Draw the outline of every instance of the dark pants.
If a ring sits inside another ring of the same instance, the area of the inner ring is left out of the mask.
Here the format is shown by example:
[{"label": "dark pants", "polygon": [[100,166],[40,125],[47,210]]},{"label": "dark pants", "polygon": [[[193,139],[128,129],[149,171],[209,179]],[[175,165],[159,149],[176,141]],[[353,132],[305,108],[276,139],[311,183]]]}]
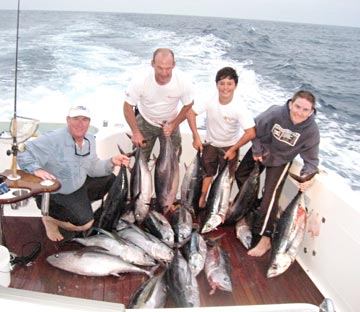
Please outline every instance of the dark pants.
[{"label": "dark pants", "polygon": [[[110,188],[115,179],[115,175],[112,174],[104,177],[87,177],[87,178],[83,186],[75,192],[68,194],[59,194],[61,193],[50,194],[50,200],[49,215],[55,219],[60,221],[69,222],[74,225],[79,226],[84,225],[95,218],[93,212],[91,205],[92,202],[103,198]],[[37,205],[40,209],[41,205],[42,195],[35,196]]]},{"label": "dark pants", "polygon": [[[276,221],[276,215],[278,211],[278,203],[281,192],[287,176],[287,173],[291,163],[279,166],[272,167],[261,165],[260,170],[263,171],[266,167],[265,180],[262,197],[260,205],[257,209],[252,231],[255,234],[271,237],[274,229],[274,225]],[[253,158],[251,147],[249,150],[241,161],[235,174],[236,181],[239,188],[240,189],[253,169],[255,162]]]}]

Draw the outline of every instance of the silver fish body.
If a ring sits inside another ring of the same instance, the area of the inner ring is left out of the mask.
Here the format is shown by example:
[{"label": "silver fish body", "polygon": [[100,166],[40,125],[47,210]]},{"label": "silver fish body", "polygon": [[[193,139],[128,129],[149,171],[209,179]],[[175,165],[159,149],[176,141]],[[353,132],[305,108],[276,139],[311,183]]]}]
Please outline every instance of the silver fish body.
[{"label": "silver fish body", "polygon": [[200,307],[200,298],[198,284],[195,276],[192,272],[188,263],[182,255],[179,249],[175,250],[175,255],[166,272],[166,277],[168,289],[169,293],[173,299],[177,307]]},{"label": "silver fish body", "polygon": [[108,231],[112,231],[116,226],[117,221],[118,221],[122,214],[126,213],[127,209],[128,191],[128,187],[127,168],[123,165],[122,165],[118,174],[115,179],[115,180],[110,189],[104,203],[100,217],[98,221],[96,221],[96,226],[100,228],[104,229]]},{"label": "silver fish body", "polygon": [[233,202],[228,209],[224,223],[228,225],[230,224],[234,224],[248,213],[250,210],[255,209],[258,202],[258,197],[260,182],[260,165],[256,162],[253,170],[235,197]]},{"label": "silver fish body", "polygon": [[165,270],[159,274],[149,279],[142,284],[131,297],[128,307],[130,309],[151,308],[162,308],[165,306],[167,295],[167,288],[165,278]]},{"label": "silver fish body", "polygon": [[211,185],[205,209],[206,209],[206,215],[201,229],[201,233],[206,233],[217,229],[220,224],[222,220],[222,216],[225,216],[227,211],[229,207],[230,196],[231,192],[231,181],[229,167],[226,161],[225,166],[221,170]]},{"label": "silver fish body", "polygon": [[139,273],[151,276],[151,272],[147,271],[129,263],[124,261],[119,257],[91,248],[84,248],[84,249],[72,251],[64,251],[47,257],[47,261],[53,266],[63,270],[81,275],[90,276],[106,276],[111,275],[118,276],[123,273]]},{"label": "silver fish body", "polygon": [[306,223],[306,210],[304,200],[304,194],[299,191],[298,193],[290,203],[280,217],[275,229],[272,242],[272,247],[270,263],[267,273],[267,277],[269,278],[277,276],[285,272],[295,260],[298,251],[304,238]]},{"label": "silver fish body", "polygon": [[133,168],[131,173],[130,180],[130,196],[133,201],[134,199],[134,215],[137,222],[141,224],[148,213],[153,192],[152,176],[142,150],[141,147],[137,147],[135,154],[135,160]]},{"label": "silver fish body", "polygon": [[172,247],[174,246],[174,233],[173,229],[171,225],[164,215],[156,211],[152,210],[150,210],[146,218],[144,219],[144,223],[145,227],[149,230],[149,232],[158,238],[169,246]]},{"label": "silver fish body", "polygon": [[173,250],[167,245],[159,239],[153,235],[147,232],[145,232],[135,225],[127,222],[123,221],[128,226],[123,228],[117,232],[117,236],[118,235],[126,240],[131,242],[144,250],[148,254],[159,262],[164,263],[170,262],[173,258],[174,254]]},{"label": "silver fish body", "polygon": [[235,228],[236,236],[247,250],[251,247],[252,239],[252,226],[255,212],[251,210],[243,217],[238,221],[237,220]]},{"label": "silver fish body", "polygon": [[170,219],[170,223],[174,231],[175,237],[175,241],[179,243],[181,243],[191,235],[193,224],[191,212],[182,206],[179,206],[176,210],[172,212]]},{"label": "silver fish body", "polygon": [[99,234],[83,238],[76,238],[73,240],[85,246],[94,246],[104,248],[106,251],[105,252],[118,256],[123,259],[123,260],[132,264],[144,266],[154,266],[156,263],[155,259],[151,257],[142,249],[130,242],[128,242],[118,237],[112,235],[113,237],[103,234]]},{"label": "silver fish body", "polygon": [[189,264],[191,270],[196,277],[201,271],[202,271],[204,267],[207,254],[207,245],[203,237],[196,231],[192,231],[190,241],[185,244],[183,249],[185,257]]},{"label": "silver fish body", "polygon": [[205,273],[208,281],[211,288],[210,295],[214,294],[217,289],[230,292],[232,291],[231,271],[230,260],[228,254],[222,250],[218,244],[216,244],[208,249],[207,255],[205,263]]},{"label": "silver fish body", "polygon": [[160,152],[155,165],[155,189],[156,197],[158,208],[161,212],[166,213],[170,210],[175,200],[178,189],[179,183],[179,166],[178,151],[176,151],[173,145],[170,137],[166,137],[162,136],[164,137],[160,137]]},{"label": "silver fish body", "polygon": [[201,194],[202,185],[203,177],[203,169],[201,163],[201,154],[200,149],[190,164],[186,169],[181,185],[181,205],[191,212],[193,215],[197,215],[199,212],[199,201]]}]

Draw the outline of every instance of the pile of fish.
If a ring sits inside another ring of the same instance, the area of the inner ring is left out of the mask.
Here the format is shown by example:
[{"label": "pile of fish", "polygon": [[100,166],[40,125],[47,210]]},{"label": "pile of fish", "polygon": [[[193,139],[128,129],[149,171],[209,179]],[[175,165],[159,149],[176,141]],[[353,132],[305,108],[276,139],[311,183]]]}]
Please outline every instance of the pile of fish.
[{"label": "pile of fish", "polygon": [[[155,182],[152,184],[152,176],[141,148],[137,148],[131,155],[134,156],[134,163],[130,171],[130,184],[128,180],[126,168],[122,166],[106,199],[90,236],[72,239],[83,246],[79,249],[59,252],[48,257],[47,261],[53,266],[66,271],[87,276],[117,276],[128,273],[135,274],[144,274],[149,277],[131,297],[128,308],[163,308],[169,296],[178,307],[200,307],[199,288],[196,277],[202,271],[206,273],[213,294],[216,288],[231,292],[228,285],[230,280],[230,263],[223,260],[224,254],[217,245],[218,252],[208,252],[207,243],[200,232],[200,226],[193,221],[199,213],[198,203],[201,191],[202,179],[202,171],[199,152],[188,167],[181,185],[182,190],[180,204],[173,206],[178,186],[179,171],[178,154],[174,152],[170,137],[161,141],[160,153],[155,163]],[[214,270],[210,267],[218,263],[222,263],[218,270]],[[156,202],[152,202],[153,190],[155,188]],[[228,179],[229,174],[227,166],[224,175]],[[221,182],[217,186],[216,193],[221,187]]]},{"label": "pile of fish", "polygon": [[109,232],[103,229],[97,229],[98,233],[84,238],[72,239],[85,247],[76,250],[59,252],[48,257],[47,261],[53,266],[66,271],[87,276],[105,276],[109,275],[118,276],[125,273],[140,274],[146,274],[150,278],[132,295],[128,308],[158,308],[164,307],[169,296],[178,307],[200,307],[199,288],[196,277],[203,269],[210,284],[212,295],[217,288],[226,291],[231,291],[230,264],[226,255],[219,246],[208,248],[207,243],[198,230],[200,228],[194,224],[190,212],[182,207],[178,207],[168,219],[156,211],[150,211],[140,227],[134,223],[120,219],[115,230]]},{"label": "pile of fish", "polygon": [[[140,147],[131,154],[134,158],[134,163],[130,171],[130,181],[128,185],[127,168],[122,166],[95,222],[94,235],[73,239],[84,247],[80,249],[60,252],[49,256],[46,260],[53,266],[73,273],[90,276],[120,275],[125,273],[146,274],[150,278],[133,294],[128,308],[163,308],[169,296],[178,307],[200,307],[199,287],[196,278],[200,272],[204,271],[209,283],[211,296],[218,289],[231,292],[232,288],[229,255],[221,249],[219,240],[206,240],[202,234],[214,231],[222,224],[235,226],[237,236],[246,248],[250,248],[252,237],[251,230],[258,203],[259,181],[260,171],[257,165],[231,204],[230,197],[232,183],[227,160],[216,176],[211,186],[204,211],[200,209],[198,204],[201,192],[203,176],[200,151],[187,168],[181,186],[181,200],[176,206],[175,199],[179,184],[179,154],[174,149],[170,137],[160,139],[160,153],[155,162],[154,184],[151,171]],[[274,234],[271,262],[267,276],[272,277],[284,272],[295,259],[297,249],[302,240],[307,215],[300,202],[303,196],[300,192],[282,216]],[[155,189],[155,204],[153,199]],[[194,220],[200,220],[198,225]]]}]

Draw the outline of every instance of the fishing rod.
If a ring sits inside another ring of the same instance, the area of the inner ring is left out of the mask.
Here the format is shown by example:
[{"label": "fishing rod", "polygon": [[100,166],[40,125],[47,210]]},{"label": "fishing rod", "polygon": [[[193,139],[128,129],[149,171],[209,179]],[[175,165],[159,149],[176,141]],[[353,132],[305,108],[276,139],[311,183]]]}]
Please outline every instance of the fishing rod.
[{"label": "fishing rod", "polygon": [[16,180],[20,179],[20,175],[17,174],[17,155],[19,148],[18,150],[17,133],[17,90],[18,68],[18,52],[19,32],[19,28],[20,6],[20,0],[18,0],[17,16],[17,20],[16,43],[15,66],[15,77],[14,100],[14,112],[11,132],[12,132],[13,141],[11,149],[11,151],[7,151],[9,155],[13,154],[11,169],[12,174],[7,178],[11,180]]}]

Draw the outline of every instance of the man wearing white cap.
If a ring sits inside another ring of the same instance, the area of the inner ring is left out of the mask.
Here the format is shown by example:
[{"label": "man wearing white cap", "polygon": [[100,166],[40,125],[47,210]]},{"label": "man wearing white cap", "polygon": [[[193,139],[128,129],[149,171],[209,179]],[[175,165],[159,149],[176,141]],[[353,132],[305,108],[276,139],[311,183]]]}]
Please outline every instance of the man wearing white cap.
[{"label": "man wearing white cap", "polygon": [[[108,192],[115,177],[112,173],[114,167],[123,164],[129,166],[129,157],[120,154],[105,160],[100,160],[96,153],[96,145],[94,136],[88,132],[90,121],[90,112],[87,106],[81,105],[71,106],[66,120],[67,127],[48,132],[31,141],[26,142],[26,151],[18,154],[18,164],[22,170],[46,180],[59,180],[62,188],[50,195],[50,201],[49,216],[42,216],[48,238],[54,241],[59,241],[64,238],[58,229],[61,228],[70,231],[82,232],[87,230],[92,226],[94,219],[91,202],[102,198]],[[36,201],[39,208],[41,207],[41,198],[37,197]]]}]

